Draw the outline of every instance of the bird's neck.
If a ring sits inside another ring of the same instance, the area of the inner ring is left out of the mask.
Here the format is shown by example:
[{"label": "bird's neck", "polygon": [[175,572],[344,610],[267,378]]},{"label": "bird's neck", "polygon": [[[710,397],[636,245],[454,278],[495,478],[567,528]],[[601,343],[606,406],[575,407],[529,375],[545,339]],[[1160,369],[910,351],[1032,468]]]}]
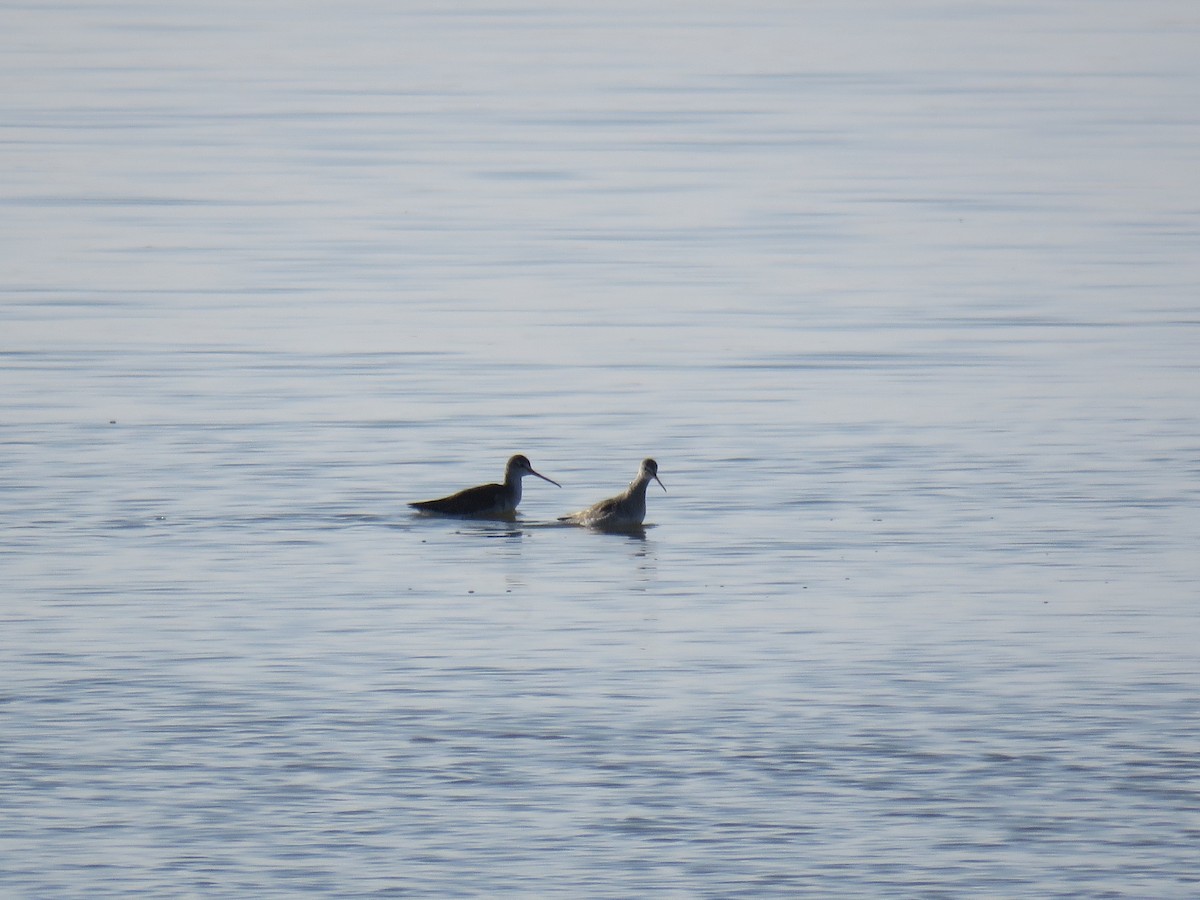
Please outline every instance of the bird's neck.
[{"label": "bird's neck", "polygon": [[516,472],[506,473],[505,485],[506,491],[510,494],[513,499],[514,504],[519,503],[522,495],[522,476]]}]

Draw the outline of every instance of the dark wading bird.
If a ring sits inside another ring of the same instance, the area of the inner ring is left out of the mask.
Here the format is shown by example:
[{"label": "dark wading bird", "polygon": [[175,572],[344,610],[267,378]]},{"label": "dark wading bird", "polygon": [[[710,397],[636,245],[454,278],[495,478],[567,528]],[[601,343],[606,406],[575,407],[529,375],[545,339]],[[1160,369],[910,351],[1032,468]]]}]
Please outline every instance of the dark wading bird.
[{"label": "dark wading bird", "polygon": [[487,484],[468,488],[443,498],[409,503],[411,507],[422,512],[459,517],[513,519],[522,496],[522,479],[527,475],[532,475],[561,487],[557,482],[535,471],[527,457],[519,454],[511,457],[506,464],[504,484]]},{"label": "dark wading bird", "polygon": [[622,494],[599,502],[583,510],[561,518],[559,521],[606,530],[621,530],[640,529],[646,513],[646,492],[650,480],[657,481],[665,492],[666,488],[657,477],[658,467],[655,460],[648,458],[642,461],[637,477]]}]

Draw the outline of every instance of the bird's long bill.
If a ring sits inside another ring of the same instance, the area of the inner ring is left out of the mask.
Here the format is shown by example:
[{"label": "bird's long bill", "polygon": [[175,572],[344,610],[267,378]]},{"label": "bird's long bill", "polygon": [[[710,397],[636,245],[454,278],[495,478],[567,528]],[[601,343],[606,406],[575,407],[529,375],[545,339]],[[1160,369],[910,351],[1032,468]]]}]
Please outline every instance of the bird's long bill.
[{"label": "bird's long bill", "polygon": [[529,472],[534,475],[555,485],[561,487],[559,483],[537,472],[530,467]]},{"label": "bird's long bill", "polygon": [[664,490],[665,493],[667,490],[661,481],[656,474],[654,477],[654,480],[659,483],[663,490]]}]

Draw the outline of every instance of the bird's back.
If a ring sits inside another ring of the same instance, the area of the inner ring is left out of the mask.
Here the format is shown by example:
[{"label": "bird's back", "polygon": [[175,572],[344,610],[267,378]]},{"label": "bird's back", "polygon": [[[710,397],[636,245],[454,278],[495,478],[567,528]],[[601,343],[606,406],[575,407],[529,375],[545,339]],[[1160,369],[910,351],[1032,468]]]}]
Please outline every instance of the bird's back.
[{"label": "bird's back", "polygon": [[606,527],[640,525],[645,516],[645,506],[644,501],[639,505],[635,494],[628,491],[619,496],[600,501],[584,510],[561,518],[560,521],[595,527]]},{"label": "bird's back", "polygon": [[495,484],[488,484],[462,490],[446,497],[432,500],[413,502],[408,505],[420,511],[462,516],[477,515],[497,515],[508,514],[513,512],[507,501],[507,493],[503,485]]}]

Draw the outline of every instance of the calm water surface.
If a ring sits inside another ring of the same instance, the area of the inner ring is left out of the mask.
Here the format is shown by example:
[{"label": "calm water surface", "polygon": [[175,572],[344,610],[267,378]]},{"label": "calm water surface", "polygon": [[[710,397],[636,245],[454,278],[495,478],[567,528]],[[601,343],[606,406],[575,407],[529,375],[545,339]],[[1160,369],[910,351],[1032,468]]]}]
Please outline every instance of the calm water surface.
[{"label": "calm water surface", "polygon": [[[1200,16],[1190,2],[1057,4],[847,3],[484,5],[216,3],[194,8],[134,3],[17,6],[0,13],[0,887],[5,896],[1020,896],[1191,897],[1199,893],[1200,546],[1200,119]],[[516,524],[414,518],[403,504],[498,477],[515,451],[564,487],[530,479]],[[619,491],[649,454],[661,463],[643,536],[604,535],[556,525],[554,518]]]}]

